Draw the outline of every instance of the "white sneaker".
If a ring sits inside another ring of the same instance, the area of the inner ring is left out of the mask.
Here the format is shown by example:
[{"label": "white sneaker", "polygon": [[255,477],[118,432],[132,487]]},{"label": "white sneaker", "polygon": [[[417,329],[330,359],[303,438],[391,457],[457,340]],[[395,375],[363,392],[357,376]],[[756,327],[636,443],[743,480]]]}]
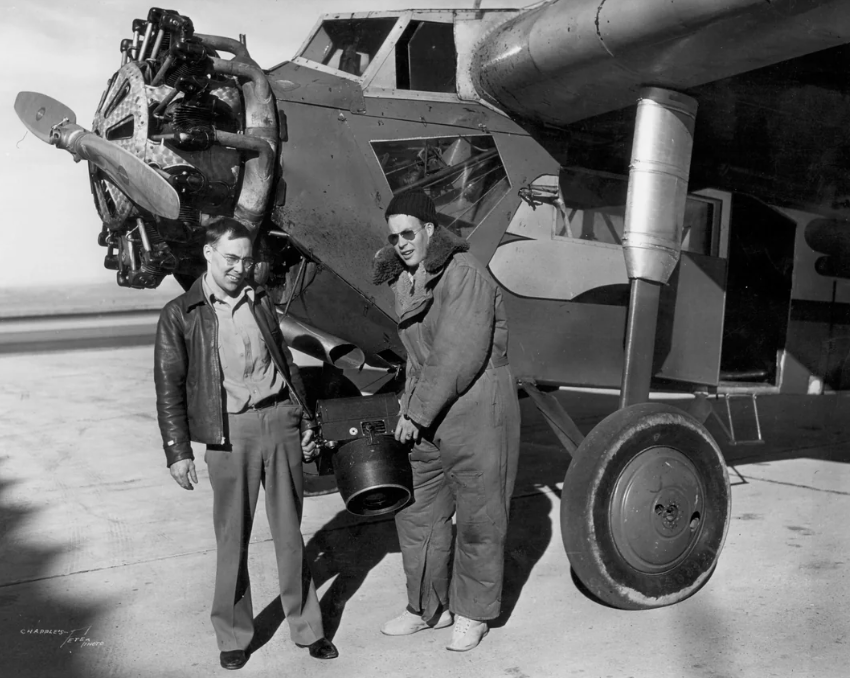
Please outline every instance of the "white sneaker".
[{"label": "white sneaker", "polygon": [[400,636],[409,635],[425,629],[440,629],[452,625],[453,621],[453,617],[450,611],[445,609],[435,623],[431,624],[420,616],[412,613],[407,610],[397,617],[386,622],[381,629],[382,633],[389,636]]},{"label": "white sneaker", "polygon": [[476,647],[489,631],[489,627],[487,623],[473,620],[457,614],[453,629],[452,642],[445,648],[451,651],[461,652],[470,650]]}]

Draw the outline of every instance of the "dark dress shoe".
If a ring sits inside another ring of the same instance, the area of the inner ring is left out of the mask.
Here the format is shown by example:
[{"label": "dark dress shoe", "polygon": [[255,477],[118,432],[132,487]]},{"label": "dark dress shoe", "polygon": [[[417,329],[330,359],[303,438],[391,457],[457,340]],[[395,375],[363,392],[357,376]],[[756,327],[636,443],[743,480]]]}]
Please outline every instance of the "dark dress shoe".
[{"label": "dark dress shoe", "polygon": [[247,663],[248,657],[247,653],[243,650],[235,650],[231,651],[224,651],[220,653],[220,663],[222,668],[230,670],[235,670],[240,669]]},{"label": "dark dress shoe", "polygon": [[338,657],[339,654],[337,649],[332,642],[325,638],[322,638],[307,646],[311,657],[319,659],[332,659]]}]

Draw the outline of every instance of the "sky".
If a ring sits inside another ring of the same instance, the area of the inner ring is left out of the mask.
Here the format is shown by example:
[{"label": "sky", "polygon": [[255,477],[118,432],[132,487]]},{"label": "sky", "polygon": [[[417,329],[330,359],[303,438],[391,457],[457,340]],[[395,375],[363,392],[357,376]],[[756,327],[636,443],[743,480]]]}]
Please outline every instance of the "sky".
[{"label": "sky", "polygon": [[[2,240],[3,264],[0,268],[0,289],[114,281],[115,273],[102,267],[105,250],[96,244],[101,227],[90,190],[85,162],[75,166],[72,157],[29,134],[12,109],[19,90],[45,93],[74,110],[79,125],[88,128],[108,78],[120,67],[120,40],[132,37],[132,20],[146,17],[152,1],[98,0],[57,2],[53,0],[0,0],[4,18],[0,26],[0,58],[8,70],[0,81],[0,182],[3,207]],[[292,58],[322,14],[416,8],[472,8],[474,0],[313,0],[304,3],[293,0],[180,0],[167,6],[193,19],[196,32],[237,38],[245,33],[252,57],[265,69]],[[532,4],[532,0],[483,0],[481,8],[520,7]]]}]

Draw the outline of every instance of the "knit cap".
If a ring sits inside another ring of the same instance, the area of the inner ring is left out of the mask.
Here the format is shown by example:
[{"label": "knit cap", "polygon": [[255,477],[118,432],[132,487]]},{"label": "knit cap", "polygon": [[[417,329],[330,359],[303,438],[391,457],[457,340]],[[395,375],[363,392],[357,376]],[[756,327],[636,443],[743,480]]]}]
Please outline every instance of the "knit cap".
[{"label": "knit cap", "polygon": [[429,222],[437,225],[437,212],[433,201],[427,194],[420,190],[414,190],[401,193],[393,197],[385,212],[386,219],[393,215],[402,214],[413,216],[426,223]]}]

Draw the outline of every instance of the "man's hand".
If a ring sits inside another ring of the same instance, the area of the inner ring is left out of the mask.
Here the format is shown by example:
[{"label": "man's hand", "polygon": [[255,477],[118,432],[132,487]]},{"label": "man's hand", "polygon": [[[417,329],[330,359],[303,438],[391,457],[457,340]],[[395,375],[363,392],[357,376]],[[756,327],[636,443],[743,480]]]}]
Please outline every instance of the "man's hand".
[{"label": "man's hand", "polygon": [[405,416],[401,416],[397,425],[394,436],[396,440],[402,443],[414,442],[418,442],[421,437],[421,433],[419,425]]},{"label": "man's hand", "polygon": [[301,444],[302,450],[302,454],[304,462],[310,462],[318,456],[319,450],[315,440],[314,441],[315,433],[314,429],[307,429],[302,435]]},{"label": "man's hand", "polygon": [[194,490],[192,483],[198,483],[194,462],[192,459],[183,459],[176,462],[169,467],[171,475],[180,486],[187,490]]}]

